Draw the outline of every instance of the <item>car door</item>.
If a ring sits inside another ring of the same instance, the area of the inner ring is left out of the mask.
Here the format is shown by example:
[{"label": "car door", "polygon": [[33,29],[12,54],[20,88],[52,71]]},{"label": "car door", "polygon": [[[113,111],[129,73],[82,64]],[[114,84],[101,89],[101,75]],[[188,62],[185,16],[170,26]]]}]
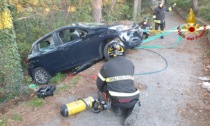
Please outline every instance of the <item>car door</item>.
[{"label": "car door", "polygon": [[75,55],[74,48],[76,47],[77,43],[78,43],[82,40],[79,38],[79,34],[75,32],[75,28],[66,28],[62,30],[57,33],[58,35],[59,40],[62,42],[62,46],[61,44],[58,48],[59,49],[61,53],[64,58],[66,64],[66,68],[70,68],[75,66],[74,65],[76,64],[77,57]]},{"label": "car door", "polygon": [[63,30],[58,33],[59,37],[63,44],[59,47],[66,62],[68,68],[77,66],[89,60],[96,58],[100,56],[99,51],[99,46],[98,37],[94,35],[94,31],[92,31],[85,29],[74,27],[75,28],[70,27],[72,28],[67,28]]},{"label": "car door", "polygon": [[81,40],[76,43],[75,43],[74,47],[75,47],[73,50],[75,58],[76,56],[76,61],[74,61],[78,64],[81,63],[98,58],[100,57],[99,49],[100,43],[99,36],[97,36],[95,32],[90,30],[87,30],[79,28],[75,30],[81,35],[80,38]]},{"label": "car door", "polygon": [[38,60],[39,60],[39,62],[40,66],[44,68],[50,73],[55,73],[61,70],[65,65],[65,61],[63,57],[58,48],[57,49],[58,44],[56,44],[55,40],[52,35],[51,35],[47,37],[41,41],[37,44],[39,48],[40,56]]}]

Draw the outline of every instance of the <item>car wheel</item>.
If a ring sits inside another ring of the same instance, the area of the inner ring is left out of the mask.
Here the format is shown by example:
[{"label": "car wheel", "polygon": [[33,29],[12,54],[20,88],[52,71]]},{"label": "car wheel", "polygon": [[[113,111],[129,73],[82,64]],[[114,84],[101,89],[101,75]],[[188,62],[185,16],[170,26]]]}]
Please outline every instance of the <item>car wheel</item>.
[{"label": "car wheel", "polygon": [[110,57],[108,49],[109,43],[107,43],[104,48],[104,56],[107,61],[111,59],[113,58],[111,57]]},{"label": "car wheel", "polygon": [[34,79],[36,83],[41,84],[47,84],[51,78],[51,75],[44,69],[40,67],[36,68],[33,72],[33,79]]}]

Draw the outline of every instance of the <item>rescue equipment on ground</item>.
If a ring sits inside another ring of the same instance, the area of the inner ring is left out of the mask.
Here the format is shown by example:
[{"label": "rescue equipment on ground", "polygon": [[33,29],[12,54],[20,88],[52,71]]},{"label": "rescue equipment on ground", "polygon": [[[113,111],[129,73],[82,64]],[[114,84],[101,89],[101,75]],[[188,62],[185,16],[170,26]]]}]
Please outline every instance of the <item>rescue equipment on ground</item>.
[{"label": "rescue equipment on ground", "polygon": [[39,89],[36,93],[36,94],[38,98],[42,98],[45,99],[45,97],[51,96],[55,95],[52,93],[56,90],[56,86],[52,85],[46,85],[48,86],[43,86],[40,88]]},{"label": "rescue equipment on ground", "polygon": [[89,97],[82,99],[77,99],[79,100],[66,104],[61,106],[60,111],[61,115],[65,117],[81,112],[89,108],[92,108],[93,107],[93,103],[94,101],[93,97]]},{"label": "rescue equipment on ground", "polygon": [[93,103],[93,107],[91,111],[95,113],[98,113],[104,110],[106,110],[110,107],[111,103],[108,96],[107,97],[107,93],[103,92],[103,93],[99,91],[98,92],[98,99],[95,99]]},{"label": "rescue equipment on ground", "polygon": [[95,102],[94,100],[93,105],[92,112],[97,113],[102,112],[100,111],[106,110],[110,107],[109,106],[106,101],[102,100],[101,101],[97,99],[95,99]]},{"label": "rescue equipment on ground", "polygon": [[110,102],[107,96],[106,97],[106,93],[100,94],[99,90],[98,92],[98,99],[94,99],[93,97],[89,97],[82,99],[78,99],[78,100],[61,106],[60,111],[61,115],[65,117],[81,112],[87,109],[90,109],[92,112],[97,113],[102,112],[100,111],[106,110],[108,109],[111,103]]}]

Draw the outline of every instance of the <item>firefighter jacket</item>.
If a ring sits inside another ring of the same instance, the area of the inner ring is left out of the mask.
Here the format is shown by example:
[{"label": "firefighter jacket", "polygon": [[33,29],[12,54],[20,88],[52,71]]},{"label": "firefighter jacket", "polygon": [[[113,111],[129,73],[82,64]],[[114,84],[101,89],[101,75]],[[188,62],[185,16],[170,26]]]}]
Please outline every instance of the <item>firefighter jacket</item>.
[{"label": "firefighter jacket", "polygon": [[174,7],[162,7],[162,8],[158,6],[158,7],[155,8],[153,14],[153,20],[155,23],[159,23],[160,24],[164,23],[165,19],[165,13],[168,12],[172,11],[172,8]]},{"label": "firefighter jacket", "polygon": [[130,98],[138,95],[139,97],[139,90],[136,89],[134,83],[134,66],[132,62],[124,57],[125,56],[118,56],[114,58],[105,63],[102,67],[100,71],[100,73],[98,73],[97,84],[98,89],[102,92],[105,92],[104,89],[105,86],[107,91],[108,91],[109,95],[119,97],[130,97]]}]

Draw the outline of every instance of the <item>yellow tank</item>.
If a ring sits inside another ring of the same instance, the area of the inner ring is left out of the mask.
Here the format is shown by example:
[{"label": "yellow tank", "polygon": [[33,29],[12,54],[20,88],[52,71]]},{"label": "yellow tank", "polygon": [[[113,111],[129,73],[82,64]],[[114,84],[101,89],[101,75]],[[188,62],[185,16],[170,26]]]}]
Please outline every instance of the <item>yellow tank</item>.
[{"label": "yellow tank", "polygon": [[88,98],[80,99],[79,100],[66,104],[61,106],[60,111],[61,115],[63,115],[65,117],[78,113],[87,109],[87,108],[91,108],[93,107],[93,103],[94,99],[91,97],[86,97]]}]

